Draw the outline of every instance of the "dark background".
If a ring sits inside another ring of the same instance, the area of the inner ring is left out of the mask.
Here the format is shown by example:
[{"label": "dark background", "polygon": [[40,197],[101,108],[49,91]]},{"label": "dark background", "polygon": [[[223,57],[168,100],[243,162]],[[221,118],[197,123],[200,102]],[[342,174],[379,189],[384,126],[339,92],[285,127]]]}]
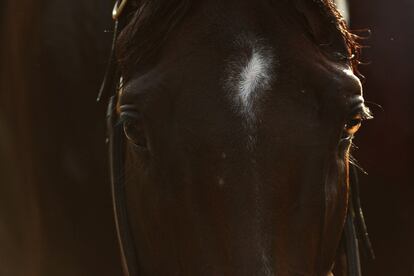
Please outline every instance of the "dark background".
[{"label": "dark background", "polygon": [[31,0],[7,1],[1,0],[0,61],[0,265],[0,276],[109,276],[122,275],[112,214],[105,141],[105,103],[98,104],[95,99],[101,82],[111,41],[111,34],[103,31],[112,29],[112,0]]},{"label": "dark background", "polygon": [[381,0],[350,0],[351,25],[353,29],[371,28],[372,32],[371,40],[365,42],[372,47],[365,51],[364,60],[372,62],[370,66],[362,66],[361,70],[366,77],[365,90],[365,100],[380,104],[383,110],[371,104],[375,119],[366,123],[363,127],[356,143],[359,147],[355,154],[360,163],[370,175],[361,178],[362,200],[372,241],[378,258],[374,262],[364,261],[363,266],[366,275],[391,275],[414,276],[414,181],[412,176],[414,169],[413,155],[414,151],[414,44],[414,1],[406,0],[391,1]]},{"label": "dark background", "polygon": [[[111,28],[111,0],[22,0],[0,2],[0,209],[0,275],[10,276],[121,275],[119,259],[112,214],[105,147],[105,104],[96,104],[95,99],[106,61],[111,35],[102,31]],[[377,256],[377,261],[363,260],[364,276],[414,275],[414,199],[412,155],[414,143],[414,97],[412,88],[414,84],[414,0],[350,0],[351,24],[353,29],[371,28],[373,37],[366,43],[372,45],[363,58],[373,63],[360,69],[366,77],[365,96],[368,101],[379,104],[382,108],[371,105],[376,120],[366,122],[356,142],[359,148],[354,154],[369,175],[361,178],[362,200],[371,237]]]}]

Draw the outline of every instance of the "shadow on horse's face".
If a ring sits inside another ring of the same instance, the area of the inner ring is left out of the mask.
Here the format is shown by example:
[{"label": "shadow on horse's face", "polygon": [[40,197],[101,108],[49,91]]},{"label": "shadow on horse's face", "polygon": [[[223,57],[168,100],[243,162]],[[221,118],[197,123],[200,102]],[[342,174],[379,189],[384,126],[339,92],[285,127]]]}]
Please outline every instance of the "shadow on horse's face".
[{"label": "shadow on horse's face", "polygon": [[333,41],[325,50],[318,39],[325,27],[309,13],[300,13],[300,5],[262,1],[225,1],[214,3],[205,2],[196,6],[174,31],[152,62],[127,81],[121,94],[119,106],[128,142],[126,175],[129,212],[143,275],[326,275],[331,269],[337,250],[346,213],[348,191],[347,176],[347,155],[352,135],[365,111],[359,82],[348,63],[335,58],[335,53],[344,50]]}]

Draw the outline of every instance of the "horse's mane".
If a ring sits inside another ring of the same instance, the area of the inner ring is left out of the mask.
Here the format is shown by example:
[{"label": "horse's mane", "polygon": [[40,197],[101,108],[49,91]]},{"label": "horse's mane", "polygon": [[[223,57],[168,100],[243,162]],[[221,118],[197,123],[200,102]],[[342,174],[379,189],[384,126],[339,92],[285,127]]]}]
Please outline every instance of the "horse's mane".
[{"label": "horse's mane", "polygon": [[[128,16],[126,18],[126,25],[118,38],[117,47],[117,57],[124,79],[128,79],[133,72],[142,64],[151,59],[167,39],[169,34],[185,16],[189,10],[194,0],[135,0],[131,5]],[[332,0],[312,0],[317,3],[321,11],[322,16],[327,16],[329,22],[334,25],[346,43],[349,58],[354,71],[358,73],[359,58],[361,50],[360,44],[358,43],[359,37],[350,31],[344,19],[336,7]]]}]

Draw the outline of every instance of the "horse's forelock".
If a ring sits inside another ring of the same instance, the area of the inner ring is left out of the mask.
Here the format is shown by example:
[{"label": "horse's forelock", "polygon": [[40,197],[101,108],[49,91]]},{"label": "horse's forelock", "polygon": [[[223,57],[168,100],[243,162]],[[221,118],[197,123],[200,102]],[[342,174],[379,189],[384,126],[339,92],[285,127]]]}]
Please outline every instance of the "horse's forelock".
[{"label": "horse's forelock", "polygon": [[[128,80],[136,69],[144,63],[149,61],[157,52],[167,39],[169,34],[183,18],[187,13],[193,0],[134,0],[130,3],[129,14],[126,18],[127,23],[120,35],[117,44],[117,57],[124,79]],[[322,14],[330,18],[329,22],[336,25],[336,29],[340,32],[346,44],[351,63],[354,71],[359,74],[358,67],[362,47],[359,42],[360,37],[350,31],[345,21],[332,0],[312,0],[318,3],[322,10]]]},{"label": "horse's forelock", "polygon": [[157,52],[168,37],[169,34],[174,28],[183,18],[189,9],[192,0],[136,0],[132,2],[130,15],[127,18],[127,23],[120,35],[117,42],[117,59],[125,79],[127,80],[138,66],[148,61]]},{"label": "horse's forelock", "polygon": [[342,15],[338,10],[336,5],[333,0],[314,0],[322,3],[322,6],[325,10],[325,14],[330,17],[331,17],[332,21],[331,22],[336,25],[338,31],[340,31],[343,38],[344,39],[348,49],[348,53],[353,70],[359,77],[364,77],[359,73],[358,66],[360,63],[361,51],[364,47],[360,44],[360,40],[364,38],[353,33],[349,28],[347,23]]}]

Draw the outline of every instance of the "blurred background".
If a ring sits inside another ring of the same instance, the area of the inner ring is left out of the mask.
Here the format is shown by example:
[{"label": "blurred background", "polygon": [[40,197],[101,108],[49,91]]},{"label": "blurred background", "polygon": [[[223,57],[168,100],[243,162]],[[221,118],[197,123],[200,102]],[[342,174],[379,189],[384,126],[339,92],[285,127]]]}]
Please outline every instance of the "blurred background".
[{"label": "blurred background", "polygon": [[[105,141],[105,103],[97,104],[95,100],[105,66],[112,34],[104,31],[112,29],[110,15],[112,8],[112,0],[29,0],[0,2],[0,215],[0,275],[10,276],[121,275],[121,271],[112,216]],[[413,178],[414,116],[414,1],[408,0],[348,0],[351,29],[372,29],[371,39],[367,43],[372,47],[365,51],[364,59],[372,64],[360,68],[365,77],[365,96],[375,115],[375,120],[366,123],[355,143],[360,147],[354,154],[369,175],[361,177],[362,200],[371,237],[377,257],[375,261],[363,260],[364,275],[393,275],[414,276],[414,182]]]},{"label": "blurred background", "polygon": [[105,139],[105,121],[106,103],[96,103],[97,92],[103,75],[112,38],[110,32],[104,32],[112,29],[111,13],[113,5],[111,0],[37,0],[5,1],[1,0],[0,84],[0,276],[36,276],[121,275],[117,243],[113,221]]},{"label": "blurred background", "polygon": [[355,153],[359,162],[369,175],[361,178],[362,200],[371,237],[377,257],[376,261],[367,261],[363,264],[365,275],[391,275],[414,276],[414,181],[413,177],[414,167],[413,157],[414,151],[414,10],[414,1],[408,0],[397,0],[393,1],[381,0],[349,0],[351,28],[356,29],[370,28],[372,32],[371,39],[366,43],[372,47],[364,52],[364,60],[372,63],[367,66],[361,66],[361,72],[367,77],[364,87],[366,100],[381,105],[383,109],[370,105],[374,113],[375,119],[366,123],[363,127],[356,143],[359,148]]}]

